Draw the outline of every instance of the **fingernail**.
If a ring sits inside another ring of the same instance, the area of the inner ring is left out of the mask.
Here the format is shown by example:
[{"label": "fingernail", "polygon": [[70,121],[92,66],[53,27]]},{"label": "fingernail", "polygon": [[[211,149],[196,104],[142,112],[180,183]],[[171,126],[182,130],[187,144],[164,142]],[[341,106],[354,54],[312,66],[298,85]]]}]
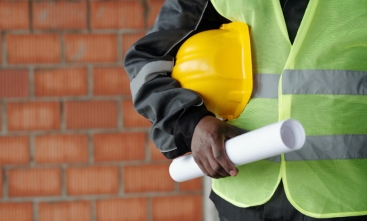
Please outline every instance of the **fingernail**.
[{"label": "fingernail", "polygon": [[235,171],[231,170],[230,173],[231,176],[236,176],[237,175]]}]

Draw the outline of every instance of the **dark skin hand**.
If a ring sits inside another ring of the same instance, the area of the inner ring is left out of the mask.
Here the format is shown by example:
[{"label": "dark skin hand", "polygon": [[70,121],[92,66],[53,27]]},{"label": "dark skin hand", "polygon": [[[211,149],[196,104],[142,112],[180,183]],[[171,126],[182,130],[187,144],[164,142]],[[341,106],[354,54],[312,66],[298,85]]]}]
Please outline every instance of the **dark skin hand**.
[{"label": "dark skin hand", "polygon": [[246,131],[242,129],[228,124],[212,116],[204,116],[199,122],[195,128],[191,144],[192,155],[195,161],[203,172],[206,175],[213,178],[221,178],[229,176],[237,176],[238,170],[233,163],[229,159],[225,150],[225,141],[238,135],[245,133]]}]

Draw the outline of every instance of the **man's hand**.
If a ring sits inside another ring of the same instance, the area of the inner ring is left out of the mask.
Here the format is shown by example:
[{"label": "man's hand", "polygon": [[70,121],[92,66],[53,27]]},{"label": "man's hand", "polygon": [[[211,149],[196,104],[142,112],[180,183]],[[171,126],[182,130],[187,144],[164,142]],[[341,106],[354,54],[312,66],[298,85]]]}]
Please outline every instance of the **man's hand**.
[{"label": "man's hand", "polygon": [[247,131],[228,124],[212,116],[206,116],[200,120],[195,128],[194,133],[192,138],[191,147],[193,158],[205,175],[209,176],[213,178],[220,178],[230,176],[237,176],[238,170],[230,160],[227,155],[225,148],[225,141]]}]

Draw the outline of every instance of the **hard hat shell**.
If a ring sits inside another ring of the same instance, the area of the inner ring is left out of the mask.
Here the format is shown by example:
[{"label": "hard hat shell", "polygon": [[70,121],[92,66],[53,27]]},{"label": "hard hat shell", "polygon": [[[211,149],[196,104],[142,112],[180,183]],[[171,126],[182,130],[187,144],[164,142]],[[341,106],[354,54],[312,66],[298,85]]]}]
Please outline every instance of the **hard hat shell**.
[{"label": "hard hat shell", "polygon": [[241,113],[250,99],[253,86],[252,67],[249,30],[247,24],[240,22],[230,22],[232,23],[222,25],[220,29],[205,31],[194,35],[184,42],[177,52],[175,65],[172,71],[172,77],[180,82],[182,87],[196,91],[203,99],[205,106],[219,118],[231,120],[238,117]]}]

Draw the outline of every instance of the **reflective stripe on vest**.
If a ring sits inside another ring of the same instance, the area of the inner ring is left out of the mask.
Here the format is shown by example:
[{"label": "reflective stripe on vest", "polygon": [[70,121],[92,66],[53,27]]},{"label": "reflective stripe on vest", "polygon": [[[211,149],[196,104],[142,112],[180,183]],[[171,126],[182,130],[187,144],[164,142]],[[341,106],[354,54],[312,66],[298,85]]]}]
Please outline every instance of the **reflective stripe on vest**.
[{"label": "reflective stripe on vest", "polygon": [[[282,75],[282,85],[287,85],[287,87],[283,86],[282,91],[283,95],[292,94],[347,95],[367,95],[367,72],[361,71],[322,70],[285,70]],[[315,160],[338,159],[352,159],[367,158],[367,126],[363,126],[360,131],[360,133],[366,133],[361,135],[337,134],[333,135],[313,136],[309,136],[306,141],[304,148],[299,151],[292,153],[286,154],[286,160]],[[336,143],[339,145],[332,145]]]},{"label": "reflective stripe on vest", "polygon": [[323,94],[346,95],[367,95],[367,71],[358,71],[330,70],[285,70],[282,75],[282,84],[287,86],[282,88],[282,94]]},{"label": "reflective stripe on vest", "polygon": [[278,88],[280,77],[280,75],[276,74],[254,74],[254,80],[253,78],[254,84],[253,89],[252,98],[278,98]]},{"label": "reflective stripe on vest", "polygon": [[[313,160],[319,160],[342,159],[358,159],[367,158],[367,135],[331,135],[327,136],[309,136],[306,141],[304,147],[299,151],[289,153],[285,155],[286,161]],[[336,143],[339,145],[332,145]]]}]

